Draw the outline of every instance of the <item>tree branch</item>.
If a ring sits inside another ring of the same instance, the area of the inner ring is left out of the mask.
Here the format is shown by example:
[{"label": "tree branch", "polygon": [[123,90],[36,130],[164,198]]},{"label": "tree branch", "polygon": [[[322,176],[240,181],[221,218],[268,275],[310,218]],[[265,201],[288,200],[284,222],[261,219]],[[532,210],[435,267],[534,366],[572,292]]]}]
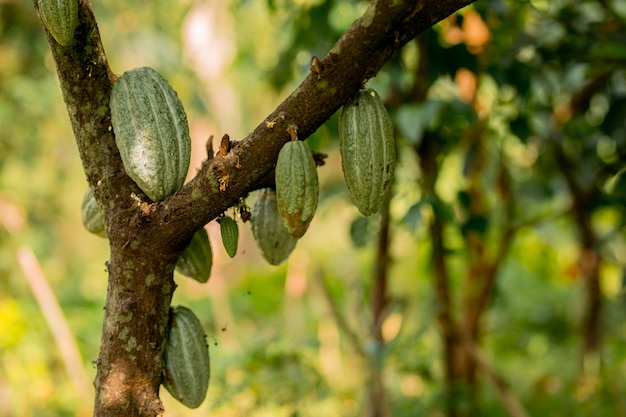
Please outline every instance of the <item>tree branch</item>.
[{"label": "tree branch", "polygon": [[[290,139],[286,129],[290,125],[296,125],[301,141],[309,136],[327,120],[370,78],[374,76],[394,53],[415,36],[474,0],[453,0],[443,1],[425,0],[397,2],[375,1],[361,18],[345,33],[296,90],[285,100],[244,140],[237,143],[226,157],[214,159],[201,170],[191,182],[170,199],[161,204],[162,208],[154,213],[154,223],[167,224],[168,234],[173,240],[182,231],[187,234],[201,226],[228,208],[255,186],[274,166],[279,150]],[[218,179],[228,175],[228,188],[224,191],[219,190]],[[234,168],[237,163],[241,168]]]},{"label": "tree branch", "polygon": [[[160,241],[175,247],[184,246],[195,230],[215,218],[248,192],[272,170],[281,147],[290,138],[285,130],[288,125],[297,125],[300,140],[307,138],[346,102],[364,82],[375,75],[392,55],[415,36],[474,0],[409,0],[396,2],[374,1],[362,17],[353,24],[296,90],[284,101],[246,138],[235,145],[226,156],[219,156],[205,164],[192,181],[171,197],[142,211],[134,209],[132,213],[136,222],[142,223],[142,229],[159,229]],[[57,67],[61,87],[78,145],[85,172],[97,200],[103,204],[109,229],[128,230],[129,215],[121,216],[125,224],[118,229],[109,225],[120,221],[120,213],[136,206],[130,194],[143,195],[125,174],[110,125],[109,95],[114,76],[108,65],[91,6],[87,0],[80,0],[79,21],[72,46],[62,47],[48,34],[49,41]],[[219,190],[220,179],[229,181],[226,189]],[[107,230],[111,239],[116,235],[116,230]],[[147,234],[154,234],[154,230],[146,230]]]},{"label": "tree branch", "polygon": [[511,417],[529,417],[529,415],[519,400],[509,388],[507,383],[503,377],[489,364],[481,352],[478,346],[473,341],[472,337],[459,328],[458,333],[465,349],[492,384],[503,406]]}]

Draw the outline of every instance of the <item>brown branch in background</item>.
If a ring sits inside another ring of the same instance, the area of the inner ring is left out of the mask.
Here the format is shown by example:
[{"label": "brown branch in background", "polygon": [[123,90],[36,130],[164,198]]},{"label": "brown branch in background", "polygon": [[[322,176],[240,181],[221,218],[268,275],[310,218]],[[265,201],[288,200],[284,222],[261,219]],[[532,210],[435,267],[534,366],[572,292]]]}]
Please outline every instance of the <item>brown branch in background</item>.
[{"label": "brown branch in background", "polygon": [[[499,201],[504,207],[504,219],[502,229],[497,241],[495,252],[487,262],[483,284],[478,291],[476,309],[480,312],[479,317],[483,314],[487,307],[488,302],[496,282],[497,274],[509,251],[515,235],[521,227],[536,223],[539,218],[529,220],[525,223],[514,226],[514,218],[515,214],[514,210],[515,204],[514,196],[511,190],[513,189],[504,155],[501,155],[498,179]],[[474,327],[478,327],[477,322]]]},{"label": "brown branch in background", "polygon": [[315,277],[318,282],[332,314],[338,326],[347,337],[350,344],[357,354],[362,357],[365,357],[365,353],[363,350],[361,341],[349,324],[335,301],[331,293],[323,273],[319,268],[314,274]]},{"label": "brown branch in background", "polygon": [[604,86],[614,72],[612,70],[599,73],[590,81],[582,87],[579,91],[574,94],[569,102],[563,105],[556,107],[552,115],[552,121],[557,125],[561,125],[569,121],[572,116],[576,114],[582,114],[589,108],[591,99],[596,92]]},{"label": "brown branch in background", "polygon": [[438,176],[439,169],[437,159],[439,148],[439,138],[433,133],[425,132],[423,139],[416,149],[423,176],[422,187],[426,197],[431,200],[432,214],[429,227],[430,240],[432,247],[432,266],[437,306],[436,319],[442,333],[443,347],[443,355],[445,378],[446,403],[447,409],[445,414],[449,417],[456,417],[458,408],[454,396],[458,375],[457,359],[459,352],[456,330],[457,326],[454,319],[452,301],[449,286],[450,277],[446,262],[446,251],[444,241],[444,221],[440,216],[437,209],[443,204],[436,193],[435,186]]},{"label": "brown branch in background", "polygon": [[[467,134],[468,147],[465,153],[465,167],[464,171],[467,184],[467,192],[469,196],[468,221],[482,221],[486,224],[477,230],[470,226],[463,234],[467,255],[467,267],[462,289],[462,321],[468,337],[477,342],[480,334],[480,321],[494,282],[497,270],[491,262],[487,253],[487,242],[484,238],[491,209],[488,205],[483,182],[484,172],[487,166],[487,152],[485,148],[484,138],[488,120],[483,118]],[[464,382],[470,390],[475,390],[475,364],[471,358],[465,358],[464,363],[463,376]]]},{"label": "brown branch in background", "polygon": [[82,398],[88,396],[91,390],[89,380],[83,368],[82,357],[78,345],[54,293],[42,269],[36,256],[29,247],[20,247],[17,252],[16,257],[36,301],[49,328],[61,355],[61,358],[76,392]]},{"label": "brown branch in background", "polygon": [[[372,289],[372,332],[374,340],[382,345],[385,343],[382,332],[382,326],[387,314],[388,294],[388,276],[391,259],[389,252],[390,230],[390,216],[389,209],[390,199],[388,196],[385,200],[381,209],[381,221],[377,245],[377,250],[374,268],[374,273]],[[394,188],[392,184],[390,188]]]},{"label": "brown branch in background", "polygon": [[447,399],[446,404],[448,417],[455,417],[457,414],[457,405],[454,399],[455,388],[458,376],[457,357],[458,356],[456,334],[455,330],[456,326],[453,313],[453,309],[449,286],[450,279],[445,257],[444,232],[443,234],[444,223],[436,214],[431,220],[429,229],[432,246],[432,265],[434,277],[435,291],[435,295],[438,305],[436,318],[442,333],[445,376],[445,387]]},{"label": "brown branch in background", "polygon": [[[492,255],[488,250],[487,242],[484,238],[486,231],[468,231],[465,235],[466,245],[469,256],[469,266],[466,278],[464,300],[464,312],[465,330],[470,338],[476,342],[480,337],[480,321],[486,309],[494,288],[499,269],[509,251],[511,243],[517,229],[513,228],[514,214],[514,205],[512,189],[506,163],[501,154],[499,166],[498,183],[496,189],[499,193],[498,203],[503,206],[504,218],[500,233],[495,246],[495,251]],[[471,218],[485,218],[486,227],[489,227],[488,221],[491,211],[496,207],[488,207],[488,194],[492,191],[484,185],[485,170],[487,166],[487,152],[484,148],[485,142],[485,133],[488,121],[484,119],[475,128],[470,136],[471,143],[469,152],[473,155],[473,163],[469,164],[467,174],[468,192],[471,198],[469,211]],[[474,376],[469,375],[468,383],[473,382]]]},{"label": "brown branch in background", "polygon": [[482,372],[486,376],[493,386],[509,416],[514,417],[529,417],[529,415],[521,403],[509,388],[504,378],[489,364],[480,351],[478,346],[466,332],[459,330],[460,338],[466,351],[473,359]]},{"label": "brown branch in background", "polygon": [[383,358],[380,353],[385,346],[385,342],[382,332],[383,323],[388,313],[388,285],[391,257],[389,252],[390,232],[390,215],[389,208],[393,185],[392,181],[388,196],[385,200],[381,209],[381,226],[379,231],[377,249],[372,287],[372,329],[371,327],[372,337],[378,346],[375,354],[370,356],[369,375],[367,388],[369,405],[367,415],[371,417],[385,417],[390,415],[387,398],[387,394],[383,378]]},{"label": "brown branch in background", "polygon": [[583,346],[581,357],[581,374],[584,375],[590,368],[597,371],[602,343],[602,292],[600,276],[601,257],[597,249],[598,238],[592,226],[591,211],[588,207],[595,190],[593,185],[585,189],[576,178],[575,168],[562,146],[560,132],[554,132],[557,136],[553,142],[554,153],[558,164],[569,188],[572,200],[572,210],[579,235],[580,252],[579,259],[579,269],[586,287],[585,298],[585,309],[582,326]]}]

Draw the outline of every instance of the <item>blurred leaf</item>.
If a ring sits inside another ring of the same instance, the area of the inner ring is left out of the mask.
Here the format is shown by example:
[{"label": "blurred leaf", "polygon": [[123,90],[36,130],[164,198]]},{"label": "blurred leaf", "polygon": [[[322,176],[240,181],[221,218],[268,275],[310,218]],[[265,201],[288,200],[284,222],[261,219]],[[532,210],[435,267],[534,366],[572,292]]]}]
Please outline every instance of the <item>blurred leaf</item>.
[{"label": "blurred leaf", "polygon": [[623,168],[615,175],[607,181],[606,187],[606,191],[609,196],[614,199],[618,202],[626,203],[626,168]]},{"label": "blurred leaf", "polygon": [[371,219],[379,217],[375,216],[367,216],[357,215],[350,225],[350,238],[355,248],[360,248],[364,247],[374,240],[376,235],[376,225]]},{"label": "blurred leaf", "polygon": [[309,58],[302,72],[307,72],[312,56],[322,57],[328,51],[340,34],[333,31],[328,21],[334,0],[319,2],[304,8],[302,4],[298,4],[289,20],[288,28],[294,31],[293,40],[286,49],[280,51],[278,63],[270,74],[270,79],[273,86],[279,90],[293,78],[298,62],[297,58],[304,51],[308,52]]},{"label": "blurred leaf", "polygon": [[432,128],[437,125],[440,118],[440,112],[444,105],[441,101],[430,100],[420,104],[410,104],[401,106],[397,111],[395,120],[400,131],[407,140],[413,145],[417,145],[421,139],[424,131]]},{"label": "blurred leaf", "polygon": [[520,114],[508,124],[510,128],[512,133],[518,137],[522,142],[526,142],[526,141],[531,134],[531,130],[528,121],[528,119],[524,116]]},{"label": "blurred leaf", "polygon": [[406,213],[402,220],[403,223],[406,224],[409,230],[416,230],[420,224],[422,220],[422,215],[423,201],[421,200],[416,203],[412,205]]},{"label": "blurred leaf", "polygon": [[440,220],[445,223],[449,223],[454,221],[454,216],[452,208],[450,205],[444,202],[439,199],[435,199],[430,201],[431,206],[433,210],[434,215]]},{"label": "blurred leaf", "polygon": [[608,43],[597,45],[591,50],[590,58],[593,60],[604,60],[626,62],[626,44],[623,42],[615,42],[611,43]]},{"label": "blurred leaf", "polygon": [[467,221],[462,224],[461,229],[462,235],[466,236],[471,233],[476,233],[481,236],[484,236],[486,233],[489,225],[489,221],[486,217],[482,216],[471,216]]},{"label": "blurred leaf", "polygon": [[600,127],[608,135],[613,136],[617,131],[626,129],[626,96],[622,96],[612,101],[608,111]]},{"label": "blurred leaf", "polygon": [[457,199],[461,206],[465,211],[469,211],[471,206],[471,197],[470,193],[465,190],[460,190],[457,195]]}]

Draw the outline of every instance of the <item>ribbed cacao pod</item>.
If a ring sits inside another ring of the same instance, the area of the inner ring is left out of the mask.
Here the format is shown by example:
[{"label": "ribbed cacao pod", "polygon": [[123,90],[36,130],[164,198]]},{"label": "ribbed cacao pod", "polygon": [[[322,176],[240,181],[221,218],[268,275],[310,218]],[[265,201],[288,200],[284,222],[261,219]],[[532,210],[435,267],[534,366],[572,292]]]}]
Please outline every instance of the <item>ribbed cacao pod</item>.
[{"label": "ribbed cacao pod", "polygon": [[92,188],[89,186],[82,200],[81,208],[82,222],[87,231],[96,235],[106,238],[107,236],[105,225],[103,209],[95,199]]},{"label": "ribbed cacao pod", "polygon": [[251,212],[251,226],[254,238],[258,245],[264,258],[272,265],[278,265],[285,261],[296,246],[297,239],[289,234],[278,211],[276,200],[276,194],[274,190],[267,188],[260,191]]},{"label": "ribbed cacao pod", "polygon": [[177,191],[182,187],[189,167],[191,144],[187,119],[183,106],[176,93],[166,80],[152,68],[143,67],[124,72],[113,85],[110,99],[111,117],[117,145],[127,174],[152,201],[162,200]]},{"label": "ribbed cacao pod", "polygon": [[370,89],[359,90],[353,101],[344,105],[339,120],[340,149],[343,173],[350,193],[356,206],[363,215],[369,216],[379,211],[388,192],[392,180],[395,164],[396,152],[391,121],[388,114],[377,93]]},{"label": "ribbed cacao pod", "polygon": [[49,32],[60,45],[67,46],[73,42],[74,33],[78,22],[78,0],[39,0],[38,5],[39,13],[43,23]]},{"label": "ribbed cacao pod", "polygon": [[304,142],[297,140],[292,140],[284,145],[279,153],[275,171],[276,194],[278,210],[289,234],[296,238],[302,237],[306,231],[315,213],[318,201],[319,187],[316,165],[308,145]]},{"label": "ribbed cacao pod", "polygon": [[178,260],[176,266],[176,271],[201,283],[207,282],[210,276],[213,258],[211,245],[206,230],[202,228],[195,232],[188,246]]},{"label": "ribbed cacao pod", "polygon": [[198,318],[189,308],[182,306],[170,307],[169,327],[163,353],[164,365],[164,372],[163,385],[172,396],[189,408],[197,408],[204,401],[208,388],[210,376],[210,363],[208,346],[206,342],[204,330]]},{"label": "ribbed cacao pod", "polygon": [[229,257],[233,258],[237,252],[238,242],[238,227],[236,222],[232,218],[228,216],[224,216],[218,220],[220,227],[221,236],[223,245]]}]

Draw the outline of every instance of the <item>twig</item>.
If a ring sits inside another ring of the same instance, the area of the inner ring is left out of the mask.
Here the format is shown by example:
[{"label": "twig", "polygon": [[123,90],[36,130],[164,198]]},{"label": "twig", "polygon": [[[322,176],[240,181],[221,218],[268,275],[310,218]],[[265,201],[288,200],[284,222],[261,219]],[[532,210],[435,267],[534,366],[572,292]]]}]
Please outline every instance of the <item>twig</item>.
[{"label": "twig", "polygon": [[322,292],[326,299],[330,308],[332,314],[341,330],[347,335],[348,339],[357,353],[362,357],[365,357],[365,353],[363,350],[361,342],[355,332],[354,332],[341,312],[331,294],[326,281],[321,270],[318,269],[316,273],[314,274],[317,281],[319,282]]},{"label": "twig", "polygon": [[58,301],[43,272],[35,254],[27,247],[20,247],[17,251],[16,258],[27,280],[33,294],[51,331],[53,337],[60,351],[62,360],[77,393],[82,399],[90,395],[89,381],[84,370],[80,353],[76,341],[59,305]]},{"label": "twig", "polygon": [[465,332],[459,331],[461,341],[465,350],[474,360],[480,369],[487,377],[494,387],[504,407],[511,417],[531,417],[521,403],[508,387],[504,378],[489,364],[480,351],[478,346],[471,340]]}]

